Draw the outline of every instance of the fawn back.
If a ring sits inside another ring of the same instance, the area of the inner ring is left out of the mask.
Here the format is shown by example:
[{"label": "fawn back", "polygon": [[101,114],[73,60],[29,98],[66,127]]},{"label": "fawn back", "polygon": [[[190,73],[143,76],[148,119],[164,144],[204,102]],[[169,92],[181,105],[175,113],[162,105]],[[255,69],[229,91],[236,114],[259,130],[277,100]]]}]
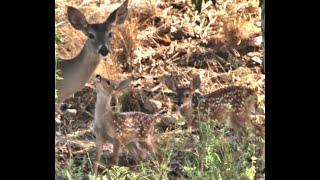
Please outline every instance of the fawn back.
[{"label": "fawn back", "polygon": [[[125,112],[121,113],[113,112],[110,103],[113,94],[124,89],[130,84],[133,78],[129,78],[113,85],[109,80],[98,75],[96,75],[96,84],[97,98],[95,115],[94,132],[96,136],[96,144],[97,148],[96,161],[100,162],[100,157],[103,145],[108,141],[113,144],[113,153],[111,161],[111,164],[118,164],[118,160],[120,145],[124,145],[138,162],[146,158],[149,152],[158,155],[159,151],[157,143],[153,137],[154,131],[154,123],[158,116],[156,115],[150,115],[139,112]],[[97,166],[93,169],[97,174]]]},{"label": "fawn back", "polygon": [[103,23],[93,24],[88,23],[84,15],[78,10],[73,7],[68,7],[67,11],[68,15],[68,19],[71,24],[74,28],[83,32],[87,37],[87,39],[82,49],[78,55],[72,59],[68,60],[63,60],[59,58],[56,69],[60,69],[61,73],[60,76],[64,79],[56,81],[56,87],[58,91],[58,98],[55,100],[59,103],[81,89],[90,78],[97,67],[100,61],[100,55],[107,56],[109,52],[109,49],[112,37],[112,28],[120,25],[124,22],[127,16],[128,9],[127,8],[128,4],[128,0],[126,0],[123,4],[111,13],[107,19]]},{"label": "fawn back", "polygon": [[240,128],[245,128],[248,121],[252,123],[255,128],[259,130],[260,135],[262,135],[263,131],[261,126],[257,124],[250,121],[250,112],[256,109],[256,105],[257,98],[255,92],[251,89],[244,87],[238,86],[234,86],[223,88],[203,96],[193,96],[195,90],[199,88],[201,83],[200,76],[196,75],[190,82],[189,87],[181,87],[177,86],[174,80],[168,76],[165,76],[164,78],[166,86],[175,93],[175,97],[174,101],[178,108],[182,116],[186,118],[188,124],[194,127],[198,127],[199,120],[202,121],[206,121],[210,119],[215,119],[219,121],[227,119],[231,120],[231,124],[236,131],[239,132]]}]

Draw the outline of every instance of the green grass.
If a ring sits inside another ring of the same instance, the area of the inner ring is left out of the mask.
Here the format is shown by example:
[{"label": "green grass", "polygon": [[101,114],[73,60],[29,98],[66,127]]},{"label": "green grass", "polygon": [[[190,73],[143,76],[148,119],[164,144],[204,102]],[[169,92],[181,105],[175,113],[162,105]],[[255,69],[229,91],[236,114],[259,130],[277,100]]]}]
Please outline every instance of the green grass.
[{"label": "green grass", "polygon": [[55,40],[56,44],[60,42],[62,41],[60,41],[61,35],[58,31],[57,31],[55,31]]},{"label": "green grass", "polygon": [[[157,160],[153,159],[135,166],[135,172],[128,167],[122,167],[114,166],[110,169],[105,169],[102,176],[97,177],[92,175],[92,172],[86,175],[82,174],[81,168],[88,166],[90,162],[88,157],[82,159],[81,163],[76,163],[81,165],[76,166],[73,160],[71,159],[61,167],[60,175],[67,179],[80,179],[86,176],[93,180],[101,178],[106,179],[108,175],[112,179],[138,179],[154,179],[158,180],[175,179],[193,179],[198,180],[206,179],[210,180],[229,179],[242,179],[253,180],[260,169],[264,169],[264,165],[257,154],[258,150],[258,144],[263,142],[257,138],[251,141],[245,139],[242,144],[232,141],[224,140],[233,133],[229,124],[218,124],[215,120],[210,122],[201,124],[200,128],[207,140],[206,142],[199,142],[197,134],[192,134],[184,130],[180,133],[172,134],[167,140],[167,146],[162,147],[164,157]],[[203,171],[199,168],[201,160],[203,163]]]},{"label": "green grass", "polygon": [[137,180],[138,178],[137,174],[130,172],[129,168],[128,167],[124,167],[114,166],[111,169],[107,169],[102,173],[107,175],[99,176],[92,175],[91,172],[88,177],[89,177],[89,180],[105,180],[109,179],[116,180]]}]

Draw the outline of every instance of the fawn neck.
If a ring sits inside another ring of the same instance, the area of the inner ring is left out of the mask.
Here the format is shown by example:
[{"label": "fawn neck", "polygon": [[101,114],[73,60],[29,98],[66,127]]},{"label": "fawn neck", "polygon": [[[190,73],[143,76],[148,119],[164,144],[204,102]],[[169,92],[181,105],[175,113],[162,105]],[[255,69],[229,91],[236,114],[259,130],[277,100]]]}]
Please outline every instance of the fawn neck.
[{"label": "fawn neck", "polygon": [[103,117],[107,114],[108,116],[112,115],[112,109],[110,105],[112,97],[113,96],[108,96],[103,93],[98,93],[97,96],[95,115],[95,124],[99,126],[103,121],[105,118]]},{"label": "fawn neck", "polygon": [[203,102],[206,98],[205,96],[195,96],[194,94],[194,96],[183,103],[183,104],[179,109],[181,115],[186,119],[188,123],[192,123],[189,125],[196,126],[198,125],[194,124],[194,118],[199,118],[199,114],[201,117],[202,118],[204,114],[201,113],[205,113],[201,110],[203,110],[205,105]]},{"label": "fawn neck", "polygon": [[181,115],[187,119],[187,121],[191,122],[193,115],[194,111],[193,108],[192,99],[187,100],[186,102],[184,102],[182,106],[180,106],[179,110]]}]

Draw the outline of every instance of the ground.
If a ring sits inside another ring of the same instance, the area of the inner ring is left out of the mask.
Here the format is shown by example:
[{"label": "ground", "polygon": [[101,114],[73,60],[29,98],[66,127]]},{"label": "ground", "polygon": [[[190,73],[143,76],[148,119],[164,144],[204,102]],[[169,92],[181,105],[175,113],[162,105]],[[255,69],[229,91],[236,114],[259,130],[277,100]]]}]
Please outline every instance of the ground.
[{"label": "ground", "polygon": [[[118,95],[118,101],[112,100],[116,111],[141,111],[152,114],[165,109],[171,116],[176,117],[172,100],[173,94],[164,84],[163,75],[172,75],[179,84],[187,84],[195,74],[200,74],[202,82],[197,94],[205,94],[226,86],[239,85],[250,87],[258,92],[259,116],[264,117],[265,89],[265,81],[263,55],[261,44],[261,13],[257,1],[245,0],[217,1],[216,9],[210,2],[203,5],[201,13],[196,11],[190,0],[131,0],[129,4],[129,15],[123,26],[116,29],[111,51],[94,73],[99,74],[112,80],[121,79],[132,75],[140,78],[123,93]],[[69,109],[66,115],[56,118],[56,169],[59,173],[60,178],[64,179],[62,170],[67,169],[70,164],[69,172],[76,169],[82,173],[77,179],[87,179],[89,174],[92,170],[92,161],[95,154],[95,137],[93,133],[94,109],[96,98],[95,89],[91,79],[83,89],[65,101],[64,110]],[[118,7],[122,1],[74,0],[55,0],[56,31],[56,53],[58,57],[67,59],[73,57],[79,53],[86,38],[81,32],[74,29],[68,21],[66,11],[67,6],[73,6],[79,9],[86,17],[89,23],[101,23],[111,11]],[[188,145],[186,152],[194,147],[196,135],[183,131],[171,122],[164,122],[157,126],[157,135],[161,139],[167,139],[167,143],[182,142]],[[186,178],[178,164],[182,155],[173,153],[173,158],[168,175],[170,179]],[[131,157],[123,150],[119,161],[121,166],[129,167],[132,172],[139,172],[138,167]],[[108,144],[104,150],[102,159],[108,160],[112,151],[112,145]],[[256,179],[263,177],[263,171],[257,171]],[[170,144],[165,144],[168,149],[172,150],[175,148]],[[260,124],[264,124],[264,118],[260,119]],[[181,138],[171,135],[173,134],[180,134]]]}]

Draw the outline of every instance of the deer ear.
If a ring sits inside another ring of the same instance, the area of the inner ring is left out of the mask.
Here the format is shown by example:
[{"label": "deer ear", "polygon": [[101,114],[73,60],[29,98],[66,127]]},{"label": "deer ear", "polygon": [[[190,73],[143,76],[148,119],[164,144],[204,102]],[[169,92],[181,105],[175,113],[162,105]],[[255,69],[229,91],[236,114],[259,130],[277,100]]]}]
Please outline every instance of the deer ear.
[{"label": "deer ear", "polygon": [[171,90],[175,92],[176,90],[176,84],[172,78],[168,76],[164,76],[164,81],[166,86]]},{"label": "deer ear", "polygon": [[114,90],[119,91],[120,91],[128,87],[132,81],[133,79],[131,76],[130,78],[123,80],[118,83],[114,86]]},{"label": "deer ear", "polygon": [[198,75],[194,76],[195,77],[191,80],[190,84],[190,88],[193,92],[194,91],[199,88],[200,88],[201,81],[200,76],[201,75]]},{"label": "deer ear", "polygon": [[111,13],[105,22],[105,24],[110,24],[114,26],[122,25],[125,20],[127,16],[128,12],[128,7],[127,9],[128,4],[128,0],[126,0],[123,4]]},{"label": "deer ear", "polygon": [[88,26],[88,25],[87,21],[85,17],[80,11],[73,7],[68,7],[67,11],[68,15],[68,19],[71,24],[74,28],[78,30],[82,30]]}]

